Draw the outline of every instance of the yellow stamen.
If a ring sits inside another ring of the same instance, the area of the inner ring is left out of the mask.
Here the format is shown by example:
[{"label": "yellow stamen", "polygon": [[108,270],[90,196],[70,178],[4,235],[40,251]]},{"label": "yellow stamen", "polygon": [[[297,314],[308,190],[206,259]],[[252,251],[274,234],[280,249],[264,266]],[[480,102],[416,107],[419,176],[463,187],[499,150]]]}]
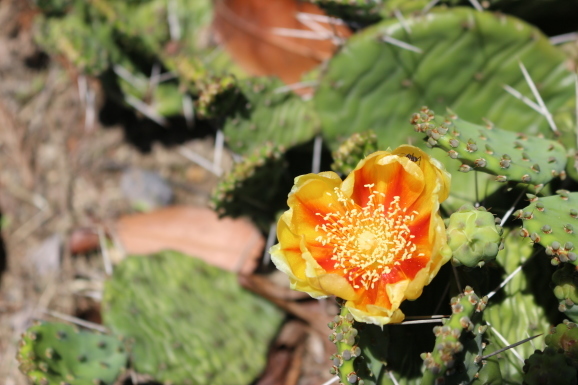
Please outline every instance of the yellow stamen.
[{"label": "yellow stamen", "polygon": [[408,224],[415,220],[417,210],[408,215],[405,208],[400,208],[400,196],[395,196],[387,209],[383,204],[376,204],[375,197],[385,195],[377,191],[371,191],[373,184],[365,185],[371,192],[368,203],[365,207],[360,207],[351,199],[345,197],[339,188],[334,189],[338,201],[342,203],[346,209],[344,214],[337,212],[333,212],[325,214],[317,213],[326,223],[316,226],[315,231],[323,233],[316,238],[322,245],[333,245],[333,255],[331,259],[335,261],[334,269],[342,268],[345,277],[353,284],[354,288],[360,288],[354,281],[359,277],[361,285],[366,289],[373,288],[383,274],[389,274],[394,265],[399,265],[401,261],[413,258],[418,247],[411,240],[416,237],[411,234]]}]

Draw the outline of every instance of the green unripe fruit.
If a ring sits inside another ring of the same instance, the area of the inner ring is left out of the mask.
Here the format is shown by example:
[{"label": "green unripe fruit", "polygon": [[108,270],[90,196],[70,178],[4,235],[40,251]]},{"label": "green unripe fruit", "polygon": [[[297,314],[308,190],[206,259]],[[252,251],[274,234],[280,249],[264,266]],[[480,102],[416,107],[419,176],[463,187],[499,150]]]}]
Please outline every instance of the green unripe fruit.
[{"label": "green unripe fruit", "polygon": [[570,264],[565,264],[554,273],[552,279],[555,286],[553,292],[559,302],[559,310],[565,313],[572,321],[576,322],[578,318],[578,292],[577,286],[578,282],[578,276],[575,265]]},{"label": "green unripe fruit", "polygon": [[477,209],[470,205],[464,205],[458,211],[451,215],[447,228],[448,246],[452,249],[453,255],[452,263],[457,266],[462,265],[470,267],[481,266],[487,261],[493,260],[496,256],[500,248],[502,231],[501,227],[495,224],[494,216],[482,207]]}]

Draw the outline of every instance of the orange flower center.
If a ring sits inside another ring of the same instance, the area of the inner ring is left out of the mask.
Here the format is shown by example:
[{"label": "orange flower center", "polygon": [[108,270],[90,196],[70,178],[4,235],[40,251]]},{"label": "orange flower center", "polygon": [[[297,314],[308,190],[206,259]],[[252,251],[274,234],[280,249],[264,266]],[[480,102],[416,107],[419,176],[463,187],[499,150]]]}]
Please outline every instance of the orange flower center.
[{"label": "orange flower center", "polygon": [[383,204],[376,204],[376,196],[385,197],[383,193],[371,190],[375,184],[364,185],[370,190],[369,201],[365,207],[360,207],[350,198],[345,197],[339,188],[334,188],[339,202],[345,206],[345,212],[338,211],[325,214],[317,213],[326,223],[316,226],[315,230],[323,233],[315,239],[323,245],[329,245],[333,247],[333,255],[331,259],[335,261],[334,269],[342,269],[344,275],[352,284],[356,290],[362,286],[366,289],[373,288],[382,276],[389,274],[394,266],[400,265],[400,261],[404,261],[414,257],[417,247],[411,240],[416,237],[412,235],[409,226],[419,212],[406,213],[407,209],[400,207],[400,196],[395,196],[387,209]]}]

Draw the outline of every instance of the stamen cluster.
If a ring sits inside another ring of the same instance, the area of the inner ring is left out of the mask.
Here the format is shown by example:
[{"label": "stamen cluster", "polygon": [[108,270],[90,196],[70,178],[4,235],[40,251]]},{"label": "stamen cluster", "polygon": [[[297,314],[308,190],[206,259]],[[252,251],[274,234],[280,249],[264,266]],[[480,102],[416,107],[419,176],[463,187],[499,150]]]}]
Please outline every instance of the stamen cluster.
[{"label": "stamen cluster", "polygon": [[418,247],[411,241],[416,236],[411,234],[408,224],[414,221],[417,211],[408,214],[406,209],[400,207],[400,196],[394,196],[387,209],[383,203],[376,203],[378,198],[385,198],[384,194],[378,191],[371,191],[375,184],[368,184],[364,186],[370,190],[369,200],[366,206],[360,207],[350,198],[346,198],[338,187],[333,190],[345,210],[324,214],[316,213],[323,217],[324,223],[316,226],[315,230],[322,233],[315,239],[324,246],[329,245],[333,247],[333,255],[331,259],[335,261],[334,268],[343,268],[343,274],[352,284],[356,290],[362,286],[366,289],[373,289],[381,275],[390,273],[395,265],[413,257]]}]

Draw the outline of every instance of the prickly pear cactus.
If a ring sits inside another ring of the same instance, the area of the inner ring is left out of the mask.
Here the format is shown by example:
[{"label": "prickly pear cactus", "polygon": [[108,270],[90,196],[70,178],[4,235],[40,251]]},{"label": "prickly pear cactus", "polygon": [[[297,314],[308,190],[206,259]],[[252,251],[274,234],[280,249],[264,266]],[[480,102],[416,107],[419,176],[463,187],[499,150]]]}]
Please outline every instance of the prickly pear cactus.
[{"label": "prickly pear cactus", "polygon": [[[576,262],[574,222],[578,216],[578,193],[560,190],[553,196],[544,196],[560,187],[576,189],[564,175],[577,179],[576,152],[575,74],[567,70],[566,55],[548,41],[538,9],[555,8],[559,18],[576,7],[565,0],[494,1],[470,2],[476,7],[503,11],[499,14],[456,6],[466,1],[446,0],[440,8],[428,0],[349,1],[337,0],[311,0],[327,10],[358,31],[324,67],[305,76],[313,98],[270,78],[238,79],[219,49],[204,45],[201,38],[210,21],[210,1],[175,0],[120,1],[37,0],[45,14],[39,25],[40,40],[47,49],[64,55],[86,74],[113,74],[124,99],[136,99],[160,117],[178,114],[191,96],[196,118],[208,119],[225,134],[228,147],[244,158],[218,188],[213,203],[222,216],[249,215],[265,230],[279,211],[302,162],[311,164],[311,154],[298,153],[299,162],[289,156],[319,137],[333,151],[334,169],[346,176],[368,152],[409,143],[425,148],[453,174],[450,195],[440,209],[448,224],[448,243],[453,252],[454,266],[445,266],[416,301],[402,304],[404,313],[416,318],[452,314],[432,335],[429,325],[371,325],[355,322],[345,307],[330,325],[338,351],[332,358],[332,371],[344,385],[427,384],[576,383],[575,324],[559,324],[562,314],[575,319],[577,297],[574,281]],[[122,263],[105,289],[104,320],[116,334],[125,335],[133,342],[132,362],[135,369],[165,383],[224,384],[251,382],[264,364],[264,349],[280,321],[280,313],[270,305],[238,289],[233,276],[177,254],[168,252],[147,258],[131,258]],[[523,223],[507,220],[502,234],[492,215],[508,215],[522,205],[515,197],[528,193],[528,206],[514,213]],[[157,63],[176,77],[150,88],[150,71]],[[511,344],[549,331],[549,326],[558,324],[545,341],[550,346],[542,352],[544,339],[509,348]],[[410,117],[423,104],[439,111],[452,110],[444,122],[426,108],[411,119],[417,131],[411,131]],[[481,295],[488,293],[487,308],[479,313],[484,304],[466,285]],[[536,92],[532,91],[525,72],[535,80]],[[123,77],[118,65],[133,75]],[[528,21],[504,15],[511,12]],[[483,204],[490,212],[473,208]]]},{"label": "prickly pear cactus", "polygon": [[[331,140],[364,130],[371,129],[376,131],[381,148],[394,147],[408,142],[419,143],[420,138],[403,129],[416,106],[429,105],[433,110],[444,111],[448,106],[463,119],[476,122],[486,118],[500,127],[529,135],[551,131],[545,118],[505,91],[502,85],[509,85],[523,94],[532,97],[519,66],[521,61],[534,79],[540,79],[540,92],[548,109],[554,114],[568,100],[573,98],[573,75],[564,68],[564,55],[549,43],[541,32],[521,20],[506,16],[464,8],[437,9],[425,15],[408,18],[403,23],[396,19],[387,20],[366,29],[352,37],[338,54],[331,59],[313,98],[322,123],[324,135]],[[559,128],[571,131],[570,127]]]},{"label": "prickly pear cactus", "polygon": [[82,72],[91,75],[100,75],[114,62],[121,58],[120,49],[114,44],[113,39],[114,30],[112,26],[106,23],[90,24],[85,23],[89,6],[76,1],[76,6],[64,17],[38,17],[36,25],[36,39],[48,52],[61,54]]},{"label": "prickly pear cactus", "polygon": [[227,119],[224,130],[229,146],[236,152],[243,154],[249,154],[255,149],[269,142],[287,148],[306,142],[313,138],[320,128],[319,120],[311,102],[305,101],[285,87],[283,83],[275,79],[264,78],[248,80],[240,86],[247,101],[234,114]]},{"label": "prickly pear cactus", "polygon": [[542,138],[504,130],[490,125],[486,127],[480,126],[459,119],[454,115],[449,117],[442,123],[438,125],[433,122],[435,116],[429,109],[423,108],[421,112],[412,116],[412,123],[417,132],[426,133],[428,137],[427,142],[428,146],[439,147],[445,151],[450,158],[460,160],[463,164],[458,168],[462,172],[468,172],[474,170],[485,172],[496,175],[496,181],[501,182],[513,181],[536,185],[542,185],[559,176],[565,177],[566,157],[566,150],[560,143]]},{"label": "prickly pear cactus", "polygon": [[[452,314],[450,318],[445,321],[443,326],[435,326],[434,331],[436,338],[434,351],[422,354],[425,368],[422,384],[435,384],[443,382],[452,384],[456,383],[471,382],[483,366],[481,359],[483,350],[481,337],[487,329],[487,325],[482,325],[477,321],[477,328],[472,320],[475,316],[479,319],[487,303],[487,298],[480,299],[473,291],[472,287],[466,287],[463,294],[451,299]],[[472,339],[464,341],[465,337],[461,334],[472,331],[474,343],[471,343]],[[466,353],[472,353],[465,347],[473,349],[474,357],[464,360]],[[464,363],[471,364],[467,369]]]},{"label": "prickly pear cactus", "polygon": [[[498,347],[502,348],[535,335],[547,333],[550,329],[550,320],[555,320],[558,313],[557,302],[550,289],[551,275],[554,269],[544,257],[543,253],[535,256],[531,244],[519,236],[517,231],[511,229],[504,237],[504,249],[499,252],[496,260],[497,264],[490,269],[490,290],[495,290],[499,283],[523,264],[524,268],[518,274],[514,274],[511,280],[494,296],[489,301],[484,313],[484,319],[490,327],[488,340]],[[513,383],[520,383],[522,379],[524,359],[530,356],[536,348],[530,342],[501,353],[498,360],[504,381],[509,381]],[[500,277],[491,278],[498,273]],[[538,341],[537,348],[541,346]]]},{"label": "prickly pear cactus", "polygon": [[264,367],[268,344],[276,332],[283,317],[282,313],[269,302],[240,288],[235,275],[210,266],[200,260],[175,252],[168,251],[145,257],[129,257],[116,268],[111,280],[106,283],[103,298],[103,321],[114,333],[125,337],[132,342],[131,362],[137,372],[151,375],[157,382],[180,384],[218,384],[249,383],[254,380]]},{"label": "prickly pear cactus", "polygon": [[447,226],[448,241],[448,245],[452,250],[452,263],[457,266],[462,265],[469,267],[482,266],[487,262],[495,259],[501,245],[502,228],[496,225],[494,216],[483,207],[474,208],[472,205],[465,205],[450,216]]},{"label": "prickly pear cactus", "polygon": [[362,355],[361,349],[356,342],[359,341],[359,332],[355,325],[353,317],[347,308],[343,307],[340,314],[335,317],[333,321],[329,323],[329,327],[332,331],[329,337],[330,341],[336,344],[337,349],[337,353],[331,356],[332,366],[330,372],[339,376],[342,384],[375,384],[379,375],[382,365],[378,363],[377,367],[371,367],[371,358],[367,357],[363,362],[355,359]]},{"label": "prickly pear cactus", "polygon": [[167,125],[165,118],[183,115],[189,120],[195,117],[205,119],[219,117],[229,112],[236,102],[236,78],[230,74],[243,75],[225,52],[201,37],[208,34],[212,17],[212,3],[208,0],[195,1],[177,0],[120,1],[104,0],[89,2],[78,0],[37,0],[43,15],[36,20],[35,36],[39,44],[50,53],[64,57],[83,74],[101,77],[105,93],[128,108],[132,108],[161,125]]},{"label": "prickly pear cactus", "polygon": [[578,193],[571,193],[566,190],[557,190],[557,195],[545,197],[530,196],[530,205],[516,212],[515,216],[523,221],[523,226],[519,234],[530,239],[532,243],[541,243],[545,248],[546,252],[552,259],[552,264],[558,264],[562,262],[568,262],[578,265],[577,255],[573,245],[578,245],[578,240],[574,228],[578,228]]},{"label": "prickly pear cactus", "polygon": [[36,385],[60,385],[64,384],[77,385],[113,385],[125,369],[127,363],[128,355],[122,340],[116,337],[83,330],[67,324],[46,322],[37,324],[29,328],[23,335],[17,357],[20,363],[20,369]]}]

